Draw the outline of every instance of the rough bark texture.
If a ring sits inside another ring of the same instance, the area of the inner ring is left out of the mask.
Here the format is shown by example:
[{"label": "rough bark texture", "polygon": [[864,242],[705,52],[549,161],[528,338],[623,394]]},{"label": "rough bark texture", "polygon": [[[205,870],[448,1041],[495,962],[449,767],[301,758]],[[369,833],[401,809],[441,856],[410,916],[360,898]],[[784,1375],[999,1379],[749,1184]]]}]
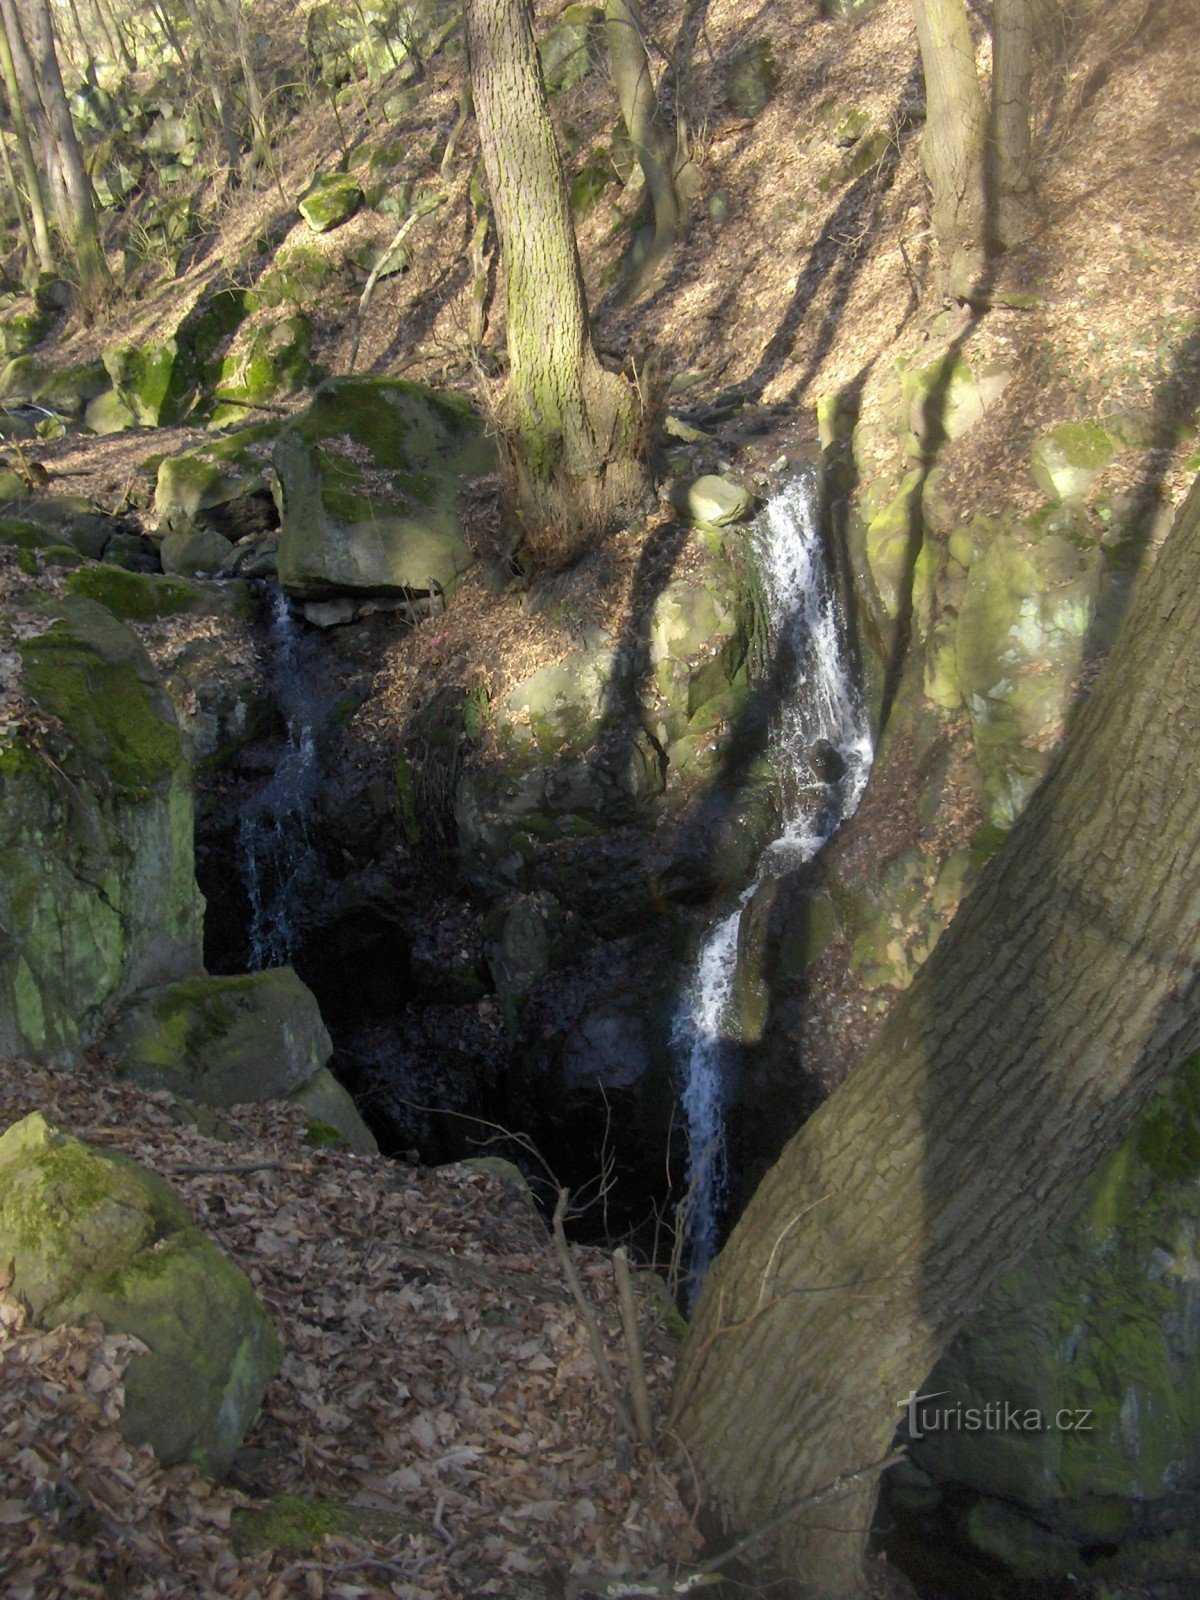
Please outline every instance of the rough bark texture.
[{"label": "rough bark texture", "polygon": [[996,243],[1008,248],[1027,235],[1031,220],[1031,89],[1034,53],[1034,21],[1031,0],[993,0],[993,71],[989,155],[990,161],[989,190],[994,199]]},{"label": "rough bark texture", "polygon": [[578,553],[590,536],[644,493],[644,476],[638,456],[639,408],[629,383],[601,366],[592,341],[581,270],[526,0],[467,0],[467,38],[476,113],[505,274],[509,379],[501,420],[512,463],[515,493],[530,553],[536,562],[567,559]]},{"label": "rough bark texture", "polygon": [[62,80],[56,50],[55,33],[48,0],[27,0],[30,48],[37,77],[39,92],[62,185],[61,226],[74,248],[81,292],[86,300],[93,300],[110,282],[99,233],[90,180],[85,171]]},{"label": "rough bark texture", "polygon": [[10,0],[0,7],[0,72],[3,76],[31,218],[38,266],[42,272],[53,272],[55,264],[40,176],[33,153],[21,90],[15,63],[15,53],[11,45],[11,29],[20,25]]},{"label": "rough bark texture", "polygon": [[639,7],[636,0],[607,0],[605,9],[607,39],[611,69],[625,126],[646,181],[654,212],[655,235],[651,251],[634,278],[638,289],[649,283],[673,248],[680,230],[681,210],[674,182],[674,141],[661,123]]},{"label": "rough bark texture", "polygon": [[[706,1281],[688,1337],[678,1389],[681,1432],[693,1461],[731,1524],[747,1530],[799,1505],[807,1495],[885,1457],[906,1402],[991,1285],[1069,1205],[1087,1171],[1123,1136],[1151,1089],[1200,1046],[1200,626],[1200,481],[1136,596],[1117,646],[1046,779],[856,1072],[808,1122],[761,1185]],[[861,1555],[875,1487],[871,1475],[851,1492],[778,1528],[774,1549],[802,1588],[826,1600],[860,1593]]]},{"label": "rough bark texture", "polygon": [[974,55],[964,0],[912,0],[926,87],[927,119],[922,145],[922,159],[931,192],[931,216],[934,232],[948,267],[950,286],[960,296],[968,295],[983,265],[988,222],[985,198],[985,151],[987,132],[987,113],[975,68]]}]

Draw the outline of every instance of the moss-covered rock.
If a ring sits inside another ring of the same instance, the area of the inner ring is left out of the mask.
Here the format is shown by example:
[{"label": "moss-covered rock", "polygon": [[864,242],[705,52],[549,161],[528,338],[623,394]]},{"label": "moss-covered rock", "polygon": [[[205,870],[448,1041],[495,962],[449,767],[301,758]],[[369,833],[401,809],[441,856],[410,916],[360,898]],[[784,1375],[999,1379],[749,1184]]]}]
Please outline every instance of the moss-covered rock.
[{"label": "moss-covered rock", "polygon": [[766,107],[773,95],[778,79],[778,75],[770,41],[764,38],[754,41],[740,49],[730,60],[725,71],[726,100],[736,115],[749,118],[757,117]]},{"label": "moss-covered rock", "polygon": [[743,520],[749,515],[754,503],[754,496],[741,485],[725,477],[709,474],[680,487],[673,497],[675,508],[680,514],[701,525],[715,527]]},{"label": "moss-covered rock", "polygon": [[909,1447],[915,1459],[940,1480],[960,1482],[1033,1511],[1043,1526],[1076,1542],[1117,1541],[1162,1506],[1200,1489],[1200,1327],[1195,1310],[1200,1258],[1200,1058],[1192,1058],[1146,1107],[1122,1148],[1106,1159],[1086,1185],[1073,1217],[1057,1226],[996,1286],[925,1384],[927,1391],[946,1391],[946,1405],[1005,1401],[1049,1419],[1042,1429],[933,1433]]},{"label": "moss-covered rock", "polygon": [[1080,501],[1085,499],[1099,473],[1112,461],[1122,448],[1122,440],[1116,430],[1097,422],[1083,421],[1062,424],[1040,438],[1033,447],[1032,466],[1034,479],[1046,494],[1059,501]]},{"label": "moss-covered rock", "polygon": [[135,426],[137,421],[133,410],[114,388],[108,388],[86,404],[84,415],[85,424],[97,436],[107,436],[125,431]]},{"label": "moss-covered rock", "polygon": [[0,1258],[13,1265],[13,1287],[27,1302],[37,1325],[51,1327],[99,1320],[107,1330],[133,1334],[147,1348],[129,1364],[121,1429],[131,1442],[149,1444],[165,1465],[188,1461],[210,1475],[223,1477],[254,1418],[282,1354],[277,1337],[247,1278],[192,1222],[182,1202],[162,1179],[125,1157],[99,1151],[52,1127],[36,1112],[0,1136]]},{"label": "moss-covered rock", "polygon": [[333,1049],[313,995],[289,967],[229,977],[199,976],[147,991],[136,996],[104,1043],[120,1074],[145,1087],[164,1088],[199,1104],[223,1106],[289,1096],[306,1086],[326,1063]]},{"label": "moss-covered rock", "polygon": [[165,457],[158,466],[154,508],[160,529],[167,532],[209,524],[217,527],[230,526],[238,515],[234,508],[252,500],[269,503],[268,487],[273,446],[279,430],[274,423],[242,429],[179,455]]},{"label": "moss-covered rock", "polygon": [[49,330],[50,322],[49,317],[29,301],[0,315],[0,355],[10,358],[18,357],[36,346]]},{"label": "moss-covered rock", "polygon": [[151,428],[179,421],[192,389],[189,366],[175,337],[166,340],[138,345],[116,345],[105,350],[103,360],[118,400],[130,413],[137,424]]},{"label": "moss-covered rock", "polygon": [[165,533],[160,546],[160,559],[165,574],[186,576],[211,575],[221,571],[233,553],[233,542],[211,527],[188,528],[184,527]]},{"label": "moss-covered rock", "polygon": [[459,526],[458,501],[463,476],[488,471],[496,459],[478,416],[465,402],[414,383],[388,379],[344,378],[322,383],[309,407],[277,440],[273,458],[279,486],[281,525],[278,565],[281,584],[297,597],[317,599],[343,591],[380,595],[448,591],[474,558]]},{"label": "moss-covered rock", "polygon": [[23,693],[45,725],[35,744],[22,734],[10,735],[0,752],[0,1053],[70,1057],[97,1037],[120,1002],[135,990],[198,970],[201,908],[193,870],[193,817],[190,775],[174,713],[148,658],[136,638],[103,607],[89,600],[69,599],[43,610],[38,633],[24,624],[10,645],[20,660]]},{"label": "moss-covered rock", "polygon": [[315,382],[320,372],[311,361],[312,326],[307,316],[295,314],[259,330],[247,348],[222,362],[217,379],[210,425],[214,428],[245,419],[247,412],[269,400],[292,393]]},{"label": "moss-covered rock", "polygon": [[90,565],[71,574],[66,583],[68,594],[97,601],[122,620],[144,622],[201,610],[206,604],[205,591],[197,584],[178,579],[131,571],[116,565]]},{"label": "moss-covered rock", "polygon": [[349,173],[333,173],[318,177],[297,202],[300,213],[312,231],[318,233],[326,232],[344,223],[357,211],[363,200],[363,192],[355,179]]},{"label": "moss-covered rock", "polygon": [[0,376],[0,398],[12,401],[24,401],[42,404],[67,417],[79,416],[89,402],[94,401],[110,387],[110,379],[102,362],[98,360],[73,368],[58,370],[47,367],[34,357],[22,356],[11,361]]},{"label": "moss-covered rock", "polygon": [[603,8],[596,4],[569,4],[551,29],[539,40],[538,47],[546,87],[552,94],[571,89],[588,75],[603,56],[604,42],[603,37],[604,17]]}]

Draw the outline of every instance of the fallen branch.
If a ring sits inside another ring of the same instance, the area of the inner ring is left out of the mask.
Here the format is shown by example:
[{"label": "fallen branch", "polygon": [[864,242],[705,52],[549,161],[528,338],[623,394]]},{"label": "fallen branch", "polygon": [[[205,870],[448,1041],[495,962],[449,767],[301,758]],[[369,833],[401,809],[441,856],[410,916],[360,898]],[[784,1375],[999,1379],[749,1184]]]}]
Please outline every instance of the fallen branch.
[{"label": "fallen branch", "polygon": [[621,1428],[632,1441],[636,1441],[637,1435],[628,1413],[617,1392],[598,1323],[594,1312],[585,1295],[566,1240],[563,1221],[569,1198],[569,1190],[560,1187],[552,1221],[554,1246],[573,1298],[584,1320],[595,1360],[605,1389]]},{"label": "fallen branch", "polygon": [[642,1444],[648,1449],[653,1449],[654,1434],[642,1346],[639,1331],[636,1304],[626,1249],[622,1246],[614,1250],[613,1257],[622,1327],[628,1353],[630,1376],[630,1395],[634,1421]]},{"label": "fallen branch", "polygon": [[425,216],[430,214],[444,203],[447,198],[445,192],[423,200],[403,223],[373,268],[364,287],[356,313],[348,371],[353,372],[357,360],[363,321],[368,304],[380,276],[415,224]]}]

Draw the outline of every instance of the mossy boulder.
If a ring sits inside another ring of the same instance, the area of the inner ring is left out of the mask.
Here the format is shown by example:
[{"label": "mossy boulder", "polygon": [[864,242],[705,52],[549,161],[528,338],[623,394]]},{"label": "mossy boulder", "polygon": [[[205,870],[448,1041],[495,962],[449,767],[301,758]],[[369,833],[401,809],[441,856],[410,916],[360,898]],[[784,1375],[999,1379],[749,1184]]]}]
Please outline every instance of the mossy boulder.
[{"label": "mossy boulder", "polygon": [[102,437],[126,431],[137,424],[137,419],[131,406],[112,388],[108,388],[86,404],[83,420],[92,433]]},{"label": "mossy boulder", "polygon": [[150,428],[177,422],[186,407],[192,388],[192,373],[177,338],[173,338],[137,345],[116,345],[105,350],[103,360],[118,400],[131,414],[136,424]]},{"label": "mossy boulder", "polygon": [[90,600],[69,598],[22,619],[19,629],[0,617],[19,668],[22,691],[44,728],[35,743],[19,732],[8,736],[0,752],[0,1053],[70,1058],[99,1035],[120,1003],[136,990],[199,970],[201,902],[193,871],[193,804],[189,769],[174,712],[141,643],[106,608]]},{"label": "mossy boulder", "polygon": [[318,177],[297,202],[300,213],[312,231],[318,233],[326,232],[349,220],[363,203],[363,192],[355,179],[349,173],[333,173]]},{"label": "mossy boulder", "polygon": [[738,51],[730,60],[725,71],[725,86],[727,103],[737,116],[754,119],[763,111],[773,95],[778,79],[778,74],[769,39],[759,39],[750,43]]},{"label": "mossy boulder", "polygon": [[297,313],[259,330],[249,345],[239,355],[227,357],[221,364],[216,386],[210,425],[214,428],[245,419],[248,412],[274,398],[292,393],[315,382],[320,373],[311,360],[312,329],[308,316]]},{"label": "mossy boulder", "polygon": [[199,976],[147,991],[134,998],[104,1043],[120,1074],[147,1088],[163,1088],[198,1104],[223,1106],[286,1097],[309,1084],[333,1051],[314,996],[289,967],[235,976]]},{"label": "mossy boulder", "polygon": [[49,330],[50,318],[32,304],[25,304],[0,315],[0,355],[11,358],[20,356],[37,345]]},{"label": "mossy boulder", "polygon": [[282,585],[300,599],[321,599],[340,592],[387,595],[449,591],[474,558],[460,526],[458,504],[463,477],[494,468],[495,455],[479,417],[464,401],[417,384],[391,379],[343,378],[322,383],[307,410],[279,435],[274,452],[282,524],[277,566]]},{"label": "mossy boulder", "polygon": [[127,1369],[121,1429],[130,1443],[150,1445],[164,1465],[187,1461],[216,1478],[226,1474],[282,1357],[277,1336],[247,1277],[194,1224],[181,1200],[161,1178],[125,1157],[98,1150],[58,1130],[36,1112],[13,1125],[0,1138],[0,1259],[13,1265],[13,1288],[25,1299],[38,1326],[79,1325],[99,1319],[107,1331],[134,1335],[145,1347]]},{"label": "mossy boulder", "polygon": [[[932,1431],[909,1447],[914,1460],[940,1480],[958,1482],[1030,1510],[1045,1529],[1080,1544],[1118,1541],[1188,1495],[1200,1493],[1200,1322],[1195,1311],[1200,1268],[1200,1057],[1192,1057],[1146,1106],[1124,1146],[1105,1160],[1081,1190],[1078,1206],[997,1283],[922,1388],[945,1393],[945,1405],[979,1406],[998,1401],[1037,1411],[1049,1422],[1045,1428],[972,1433]],[[1073,1420],[1071,1427],[1053,1425],[1061,1415]]]},{"label": "mossy boulder", "polygon": [[989,407],[1001,397],[1011,379],[1011,370],[999,363],[985,363],[974,368],[960,356],[943,356],[920,368],[909,368],[900,362],[901,390],[907,428],[906,447],[910,455],[920,458],[946,441],[959,439],[980,421]]},{"label": "mossy boulder", "polygon": [[71,574],[65,582],[69,594],[99,602],[116,616],[126,621],[147,622],[203,610],[207,602],[205,591],[196,583],[127,570],[117,565],[90,565]]},{"label": "mossy boulder", "polygon": [[971,530],[978,553],[971,562],[956,628],[955,672],[962,701],[970,720],[988,820],[1006,826],[1016,818],[1045,769],[1049,751],[1058,740],[1096,610],[1101,574],[1099,552],[1082,549],[1062,535],[1044,533],[1034,525],[976,518]]},{"label": "mossy boulder", "polygon": [[1116,430],[1098,422],[1082,421],[1062,424],[1037,440],[1032,450],[1032,467],[1034,479],[1046,494],[1059,501],[1080,501],[1085,499],[1098,475],[1116,456],[1122,448],[1122,440]]},{"label": "mossy boulder", "polygon": [[277,425],[265,424],[243,429],[178,455],[165,457],[158,466],[154,511],[162,533],[208,525],[220,530],[237,528],[250,502],[265,508],[271,505],[269,483]]},{"label": "mossy boulder", "polygon": [[208,576],[219,572],[233,554],[232,541],[211,527],[188,528],[184,527],[167,533],[163,538],[160,547],[160,558],[164,572],[171,575],[194,576],[201,575]]},{"label": "mossy boulder", "polygon": [[722,526],[745,519],[753,508],[754,498],[750,491],[728,478],[709,473],[679,488],[672,497],[676,511],[695,523],[712,527]]},{"label": "mossy boulder", "polygon": [[603,56],[604,13],[602,7],[590,4],[571,4],[566,7],[559,19],[540,40],[538,46],[543,75],[548,91],[553,94],[571,89],[585,78]]},{"label": "mossy boulder", "polygon": [[713,556],[689,576],[669,583],[657,598],[647,622],[649,679],[643,697],[651,731],[665,748],[684,736],[689,724],[706,705],[733,685],[746,660],[753,627],[753,605],[746,585],[723,557]]},{"label": "mossy boulder", "polygon": [[110,381],[102,362],[95,361],[73,368],[58,370],[47,367],[32,356],[21,356],[9,362],[0,376],[0,399],[40,403],[68,418],[78,416],[89,403],[109,389]]}]

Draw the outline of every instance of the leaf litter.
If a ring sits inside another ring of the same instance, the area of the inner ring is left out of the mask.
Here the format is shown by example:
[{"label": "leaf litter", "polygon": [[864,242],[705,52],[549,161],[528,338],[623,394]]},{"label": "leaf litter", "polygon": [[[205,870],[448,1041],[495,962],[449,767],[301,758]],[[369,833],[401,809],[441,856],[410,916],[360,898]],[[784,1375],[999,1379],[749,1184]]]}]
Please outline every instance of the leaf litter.
[{"label": "leaf litter", "polygon": [[[426,1171],[310,1145],[302,1112],[279,1102],[223,1110],[203,1134],[171,1096],[136,1090],[95,1067],[66,1070],[11,1061],[0,1066],[0,1129],[33,1110],[98,1147],[123,1152],[165,1176],[183,1197],[197,1222],[247,1273],[274,1321],[286,1354],[227,1483],[214,1485],[188,1466],[162,1467],[148,1447],[129,1446],[119,1432],[124,1370],[141,1346],[97,1326],[43,1330],[28,1325],[0,1262],[0,1569],[9,1598],[230,1596],[234,1600],[368,1600],[379,1595],[414,1600],[523,1600],[562,1594],[566,1585],[632,1576],[687,1561],[700,1546],[680,1472],[622,1436],[598,1376],[585,1327],[557,1267],[548,1231],[527,1197],[499,1176],[465,1165]],[[619,1381],[626,1370],[610,1262],[602,1250],[576,1249],[577,1267]],[[653,1279],[641,1286],[646,1367],[652,1399],[661,1415],[674,1369],[674,1348],[652,1308]],[[252,1534],[281,1506],[308,1512],[309,1538],[260,1548]]]}]

